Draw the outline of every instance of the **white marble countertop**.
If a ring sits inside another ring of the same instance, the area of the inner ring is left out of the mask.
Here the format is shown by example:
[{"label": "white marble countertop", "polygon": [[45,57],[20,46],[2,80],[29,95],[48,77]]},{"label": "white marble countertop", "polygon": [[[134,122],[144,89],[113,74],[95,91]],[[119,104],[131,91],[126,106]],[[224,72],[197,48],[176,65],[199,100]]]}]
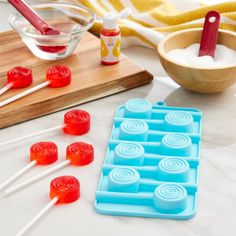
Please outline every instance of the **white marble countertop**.
[{"label": "white marble countertop", "polygon": [[[59,147],[60,159],[64,158],[65,147],[72,142],[81,140],[93,144],[95,148],[95,161],[91,165],[81,168],[69,166],[25,189],[7,198],[0,199],[0,236],[12,236],[28,222],[49,200],[49,181],[56,176],[70,174],[78,177],[81,182],[81,198],[76,204],[54,206],[47,215],[31,229],[27,235],[34,236],[51,236],[106,235],[118,236],[131,235],[193,236],[202,235],[213,236],[236,235],[236,155],[236,86],[232,87],[223,93],[209,96],[190,93],[181,88],[168,78],[160,66],[156,52],[138,47],[125,50],[125,54],[139,63],[149,70],[156,76],[152,84],[82,105],[77,107],[87,110],[92,115],[92,131],[81,138],[61,135],[59,132],[40,138],[46,140],[48,139],[57,143]],[[101,167],[104,159],[108,138],[110,134],[113,116],[116,108],[127,100],[134,97],[148,98],[152,103],[158,100],[164,100],[170,105],[193,107],[203,110],[203,125],[202,144],[197,214],[192,220],[183,221],[137,218],[133,217],[115,217],[97,214],[93,207],[94,199]],[[0,142],[19,136],[53,126],[62,122],[64,111],[0,130]],[[19,146],[0,151],[0,183],[13,173],[21,168],[27,163],[30,143],[23,143]],[[6,19],[11,10],[6,4],[0,4],[0,13],[1,17],[0,32],[9,29]],[[41,171],[46,167],[35,167],[20,179],[19,182]]]}]

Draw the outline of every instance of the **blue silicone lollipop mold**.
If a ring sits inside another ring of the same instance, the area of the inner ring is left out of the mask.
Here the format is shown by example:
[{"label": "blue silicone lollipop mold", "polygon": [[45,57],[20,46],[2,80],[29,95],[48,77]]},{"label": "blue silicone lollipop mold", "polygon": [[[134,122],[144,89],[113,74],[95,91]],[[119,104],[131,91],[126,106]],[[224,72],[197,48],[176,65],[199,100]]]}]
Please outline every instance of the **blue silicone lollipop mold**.
[{"label": "blue silicone lollipop mold", "polygon": [[171,107],[162,102],[153,105],[146,100],[137,98],[129,100],[126,104],[118,108],[115,116],[111,135],[105,160],[102,169],[102,174],[99,183],[95,204],[96,211],[103,214],[162,218],[179,219],[188,219],[193,217],[196,211],[196,202],[198,186],[198,173],[200,153],[200,145],[202,113],[198,110],[193,108]]}]

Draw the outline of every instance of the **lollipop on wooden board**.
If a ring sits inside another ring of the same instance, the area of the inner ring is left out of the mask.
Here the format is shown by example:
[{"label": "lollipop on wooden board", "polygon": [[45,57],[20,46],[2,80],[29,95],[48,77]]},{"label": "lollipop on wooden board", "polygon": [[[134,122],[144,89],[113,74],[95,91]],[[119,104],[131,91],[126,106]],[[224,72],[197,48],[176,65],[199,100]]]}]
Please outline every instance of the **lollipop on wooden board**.
[{"label": "lollipop on wooden board", "polygon": [[7,73],[7,84],[1,89],[0,90],[0,95],[1,95],[11,89],[18,89],[27,87],[31,85],[33,80],[32,72],[33,71],[29,69],[24,67],[18,66],[15,67],[10,69]]},{"label": "lollipop on wooden board", "polygon": [[48,165],[53,163],[57,161],[58,159],[58,149],[55,143],[51,142],[40,142],[33,144],[30,148],[30,163],[24,167],[24,168],[17,172],[16,173],[1,184],[0,185],[0,191],[2,190],[17,179],[34,166],[37,165]]},{"label": "lollipop on wooden board", "polygon": [[68,165],[81,166],[87,165],[91,163],[94,159],[94,149],[92,145],[82,142],[76,142],[71,144],[67,147],[66,154],[66,160],[56,165],[37,175],[31,178],[2,192],[2,196],[6,197],[7,196],[12,194],[32,184],[54,172]]},{"label": "lollipop on wooden board", "polygon": [[57,203],[62,204],[66,204],[71,203],[79,199],[80,195],[80,183],[78,179],[72,176],[62,176],[56,178],[51,181],[50,186],[50,196],[51,200],[35,217],[30,220],[30,222],[25,225],[16,235],[17,236],[21,236],[25,234],[45,213]]},{"label": "lollipop on wooden board", "polygon": [[12,97],[1,102],[0,103],[0,108],[19,99],[37,91],[43,88],[48,86],[53,88],[57,88],[64,87],[70,84],[71,80],[71,72],[69,68],[65,66],[61,65],[57,65],[49,68],[46,72],[46,81],[20,93]]},{"label": "lollipop on wooden board", "polygon": [[0,143],[0,148],[5,146],[8,145],[22,141],[39,135],[58,130],[62,130],[65,134],[76,135],[82,135],[86,133],[90,130],[90,117],[89,113],[83,110],[72,110],[64,114],[64,123],[61,125],[55,126],[55,127],[44,130],[37,132],[24,136],[14,139],[10,140]]}]

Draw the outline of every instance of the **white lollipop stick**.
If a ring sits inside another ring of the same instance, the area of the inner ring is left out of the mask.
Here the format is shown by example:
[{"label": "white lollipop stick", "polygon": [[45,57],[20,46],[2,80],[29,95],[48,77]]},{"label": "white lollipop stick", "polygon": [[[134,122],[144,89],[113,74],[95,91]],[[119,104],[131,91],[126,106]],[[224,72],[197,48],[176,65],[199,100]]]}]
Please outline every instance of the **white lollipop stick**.
[{"label": "white lollipop stick", "polygon": [[64,87],[70,84],[71,80],[71,72],[69,68],[65,66],[61,65],[57,65],[49,68],[48,69],[46,72],[46,80],[45,82],[40,84],[12,97],[4,101],[0,102],[0,108],[6,105],[19,99],[35,92],[43,88],[48,86],[50,83],[50,86],[55,88]]},{"label": "white lollipop stick", "polygon": [[38,163],[36,162],[38,161],[34,160],[32,161],[27,165],[19,171],[16,173],[11,177],[5,181],[0,185],[0,192],[3,189],[15,180],[26,172]]},{"label": "white lollipop stick", "polygon": [[51,128],[47,129],[37,132],[24,136],[14,139],[0,143],[0,147],[1,147],[12,144],[18,142],[22,141],[23,140],[29,139],[34,137],[40,135],[50,132],[62,129],[65,125],[66,124],[64,124]]},{"label": "white lollipop stick", "polygon": [[90,116],[88,112],[81,110],[71,110],[73,111],[66,112],[64,116],[64,123],[61,125],[51,128],[34,133],[24,136],[11,140],[10,140],[0,143],[0,149],[1,151],[1,147],[15,143],[23,140],[32,138],[36,136],[57,130],[62,129],[65,134],[76,135],[82,135],[87,133],[90,129]]},{"label": "white lollipop stick", "polygon": [[10,89],[12,88],[13,84],[14,83],[9,83],[1,89],[0,90],[0,95],[1,95],[6,92]]},{"label": "white lollipop stick", "polygon": [[80,195],[80,185],[79,180],[72,176],[62,176],[56,178],[51,181],[50,186],[50,196],[52,199],[32,220],[20,231],[15,235],[17,236],[21,236],[25,234],[29,228],[38,221],[41,217],[45,215],[45,214],[51,207],[57,203],[61,203],[65,204],[67,203],[71,203],[79,199]]},{"label": "white lollipop stick", "polygon": [[71,162],[70,160],[66,160],[56,165],[41,173],[13,187],[8,189],[3,192],[3,195],[6,196],[10,195],[18,191],[41,179],[58,170],[70,164]]},{"label": "white lollipop stick", "polygon": [[30,148],[30,160],[31,162],[23,168],[8,179],[0,185],[0,191],[15,180],[22,175],[31,168],[37,164],[42,165],[46,165],[51,164],[58,160],[58,149],[55,143],[51,142],[40,142],[33,144]]},{"label": "white lollipop stick", "polygon": [[5,100],[5,101],[0,102],[0,108],[19,99],[35,92],[43,88],[48,86],[50,83],[50,81],[46,81],[46,82],[40,84],[25,91],[23,91],[23,92],[16,95],[10,98]]},{"label": "white lollipop stick", "polygon": [[58,201],[58,197],[54,197],[38,214],[29,222],[15,235],[17,236],[21,236],[25,234],[38,220],[44,216],[47,211],[53,207],[57,202]]}]

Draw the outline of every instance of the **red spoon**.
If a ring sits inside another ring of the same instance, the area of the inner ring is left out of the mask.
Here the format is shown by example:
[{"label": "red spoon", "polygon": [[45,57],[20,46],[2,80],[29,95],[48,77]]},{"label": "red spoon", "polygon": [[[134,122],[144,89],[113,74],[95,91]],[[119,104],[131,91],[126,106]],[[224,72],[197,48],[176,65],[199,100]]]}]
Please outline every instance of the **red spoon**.
[{"label": "red spoon", "polygon": [[47,24],[32,8],[26,3],[22,0],[8,0],[8,2],[12,5],[28,20],[41,34],[46,35],[59,35],[60,33],[60,32]]},{"label": "red spoon", "polygon": [[218,33],[220,20],[220,14],[216,11],[209,11],[205,17],[205,20],[202,35],[199,52],[199,56],[204,56],[206,55],[211,56],[214,58],[215,51],[218,37]]}]

